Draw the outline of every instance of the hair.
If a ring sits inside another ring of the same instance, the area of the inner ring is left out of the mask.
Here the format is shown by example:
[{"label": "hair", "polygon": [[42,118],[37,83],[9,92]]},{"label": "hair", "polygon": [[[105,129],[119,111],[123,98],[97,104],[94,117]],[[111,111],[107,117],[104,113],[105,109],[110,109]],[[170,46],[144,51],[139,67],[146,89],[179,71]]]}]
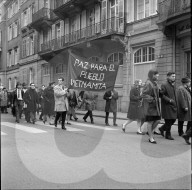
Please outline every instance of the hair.
[{"label": "hair", "polygon": [[32,83],[34,82],[30,83],[30,86],[35,83]]},{"label": "hair", "polygon": [[16,87],[17,89],[18,86],[22,86],[23,85],[19,82],[17,82]]},{"label": "hair", "polygon": [[25,83],[23,83],[22,86],[27,86],[27,84]]},{"label": "hair", "polygon": [[181,82],[184,84],[191,82],[191,79],[189,77],[185,77],[181,79]]},{"label": "hair", "polygon": [[158,73],[158,71],[153,69],[151,69],[150,71],[149,69],[148,76],[151,81],[153,79],[153,75],[159,74]]},{"label": "hair", "polygon": [[169,71],[167,74],[168,77],[176,73],[172,71]]},{"label": "hair", "polygon": [[64,78],[63,77],[59,77],[58,80],[61,79],[63,82],[64,80]]},{"label": "hair", "polygon": [[53,86],[51,85],[55,84],[55,82],[51,82],[50,81],[49,86]]},{"label": "hair", "polygon": [[134,85],[139,85],[140,80],[142,83],[142,80],[141,79],[137,79],[134,81]]}]

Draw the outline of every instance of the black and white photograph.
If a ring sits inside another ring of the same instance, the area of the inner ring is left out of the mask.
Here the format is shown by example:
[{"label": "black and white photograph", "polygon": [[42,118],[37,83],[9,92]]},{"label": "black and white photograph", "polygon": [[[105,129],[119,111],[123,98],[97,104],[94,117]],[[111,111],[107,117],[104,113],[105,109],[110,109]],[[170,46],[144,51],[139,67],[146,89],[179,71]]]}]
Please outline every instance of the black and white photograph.
[{"label": "black and white photograph", "polygon": [[191,190],[191,129],[192,125],[191,114],[191,0],[0,0],[0,118],[1,140],[1,190],[44,189],[165,189]]}]

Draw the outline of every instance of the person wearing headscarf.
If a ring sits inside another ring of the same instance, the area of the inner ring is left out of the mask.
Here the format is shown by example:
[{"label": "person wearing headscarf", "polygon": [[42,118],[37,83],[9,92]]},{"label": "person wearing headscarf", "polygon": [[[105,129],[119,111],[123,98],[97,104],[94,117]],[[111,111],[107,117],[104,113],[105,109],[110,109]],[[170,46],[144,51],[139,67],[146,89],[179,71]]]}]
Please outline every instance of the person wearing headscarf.
[{"label": "person wearing headscarf", "polygon": [[137,125],[138,129],[137,130],[137,134],[143,135],[146,134],[142,132],[141,127],[142,126],[144,122],[144,118],[142,112],[141,104],[142,104],[141,90],[142,80],[138,79],[136,79],[133,86],[130,91],[130,101],[127,116],[128,120],[123,124],[122,129],[125,133],[126,126],[132,122],[135,121],[137,121]]},{"label": "person wearing headscarf", "polygon": [[175,122],[178,117],[177,102],[177,96],[175,82],[176,77],[175,72],[171,71],[167,73],[167,79],[161,86],[161,94],[162,92],[161,104],[162,118],[164,119],[165,123],[159,129],[160,132],[163,137],[164,135],[164,131],[166,131],[165,136],[166,139],[170,140],[174,140],[174,139],[171,135],[171,127]]},{"label": "person wearing headscarf", "polygon": [[185,134],[180,135],[186,140],[187,144],[191,144],[189,143],[189,139],[191,136],[191,123],[192,125],[191,118],[191,92],[190,88],[191,84],[191,79],[187,77],[183,78],[182,77],[181,83],[182,81],[182,85],[178,87],[177,93],[178,109],[178,128],[179,132],[183,132],[183,125],[184,121],[187,121],[187,128]]},{"label": "person wearing headscarf", "polygon": [[1,96],[0,94],[1,104],[0,105],[2,113],[9,113],[7,112],[8,100],[8,94],[6,88],[4,87],[0,92]]},{"label": "person wearing headscarf", "polygon": [[157,83],[159,74],[158,75],[158,71],[151,69],[148,73],[148,78],[143,88],[142,95],[143,101],[143,105],[145,121],[147,125],[148,132],[149,138],[149,142],[155,144],[157,144],[153,136],[153,132],[157,126],[157,124],[161,119],[160,103],[159,99],[160,95],[160,90]]}]

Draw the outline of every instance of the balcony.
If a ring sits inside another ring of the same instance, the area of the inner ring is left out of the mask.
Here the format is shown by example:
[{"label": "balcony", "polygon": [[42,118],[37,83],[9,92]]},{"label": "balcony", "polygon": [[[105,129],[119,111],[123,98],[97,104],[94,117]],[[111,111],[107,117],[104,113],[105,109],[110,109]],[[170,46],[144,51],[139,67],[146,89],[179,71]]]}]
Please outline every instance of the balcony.
[{"label": "balcony", "polygon": [[163,23],[164,21],[167,26],[184,20],[188,18],[189,17],[190,19],[190,12],[191,0],[164,0],[160,2],[158,6],[159,14],[159,19],[158,23]]},{"label": "balcony", "polygon": [[115,17],[89,26],[80,30],[75,31],[47,42],[41,44],[40,53],[39,51],[40,55],[42,55],[51,52],[65,49],[66,48],[82,43],[87,42],[85,41],[95,40],[101,38],[105,38],[115,34],[120,35],[124,35],[124,20],[123,18],[119,18]]},{"label": "balcony", "polygon": [[62,18],[66,17],[70,17],[74,16],[74,15],[79,13],[84,9],[90,7],[90,6],[100,2],[99,0],[56,0],[55,5],[54,13],[59,17]]},{"label": "balcony", "polygon": [[37,30],[45,29],[49,27],[51,27],[51,26],[55,19],[57,19],[57,17],[53,12],[51,9],[45,8],[43,8],[41,9],[35,13],[33,14],[32,19],[31,27]]}]

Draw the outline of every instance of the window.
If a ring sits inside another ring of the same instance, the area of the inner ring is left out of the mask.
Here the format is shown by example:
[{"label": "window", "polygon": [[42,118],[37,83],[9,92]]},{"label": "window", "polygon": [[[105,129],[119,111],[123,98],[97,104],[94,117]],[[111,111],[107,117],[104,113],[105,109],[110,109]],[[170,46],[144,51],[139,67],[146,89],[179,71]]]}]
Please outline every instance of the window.
[{"label": "window", "polygon": [[27,38],[24,38],[22,44],[22,58],[25,57],[26,57],[26,50],[27,46],[26,48],[27,42]]},{"label": "window", "polygon": [[59,22],[57,25],[56,23],[56,38],[60,38],[61,35],[60,24]]},{"label": "window", "polygon": [[12,26],[11,24],[8,28],[8,40],[10,41],[12,38],[12,32],[13,34],[12,30]]},{"label": "window", "polygon": [[14,80],[14,87],[16,87],[17,81],[17,77],[15,77]]},{"label": "window", "polygon": [[17,37],[18,35],[18,21],[15,21],[13,24],[13,38]]},{"label": "window", "polygon": [[117,52],[115,53],[113,53],[109,56],[107,61],[110,62],[116,62],[120,61],[120,65],[124,64],[123,63],[122,59],[123,61],[123,53]]},{"label": "window", "polygon": [[12,89],[11,82],[11,78],[9,78],[8,81],[8,87],[10,91]]},{"label": "window", "polygon": [[58,74],[65,72],[64,71],[64,65],[62,64],[60,64],[56,66],[56,68],[55,73]]},{"label": "window", "polygon": [[26,9],[23,13],[23,26],[27,26],[27,11]]},{"label": "window", "polygon": [[145,47],[135,49],[134,52],[134,70],[134,80],[136,79],[140,79],[144,82],[146,81],[148,72],[151,69],[155,67],[155,48],[151,46],[143,46]]},{"label": "window", "polygon": [[99,62],[97,61],[99,61],[99,57],[95,56],[91,57],[90,56],[89,61]]},{"label": "window", "polygon": [[29,83],[32,83],[33,81],[33,70],[34,69],[30,68],[29,73]]},{"label": "window", "polygon": [[15,58],[14,59],[15,63],[14,61],[15,66],[18,62],[18,48],[15,48],[14,51],[15,51],[14,54]]},{"label": "window", "polygon": [[34,54],[34,36],[32,36],[34,35],[30,36],[30,50],[29,54],[32,55]]},{"label": "window", "polygon": [[12,64],[12,54],[10,49],[7,54],[7,65],[9,68]]},{"label": "window", "polygon": [[157,0],[137,0],[137,18],[138,20],[141,19],[148,17],[152,15],[156,14],[157,6]]},{"label": "window", "polygon": [[47,65],[44,66],[44,70],[43,74],[44,76],[49,75],[49,66]]}]

